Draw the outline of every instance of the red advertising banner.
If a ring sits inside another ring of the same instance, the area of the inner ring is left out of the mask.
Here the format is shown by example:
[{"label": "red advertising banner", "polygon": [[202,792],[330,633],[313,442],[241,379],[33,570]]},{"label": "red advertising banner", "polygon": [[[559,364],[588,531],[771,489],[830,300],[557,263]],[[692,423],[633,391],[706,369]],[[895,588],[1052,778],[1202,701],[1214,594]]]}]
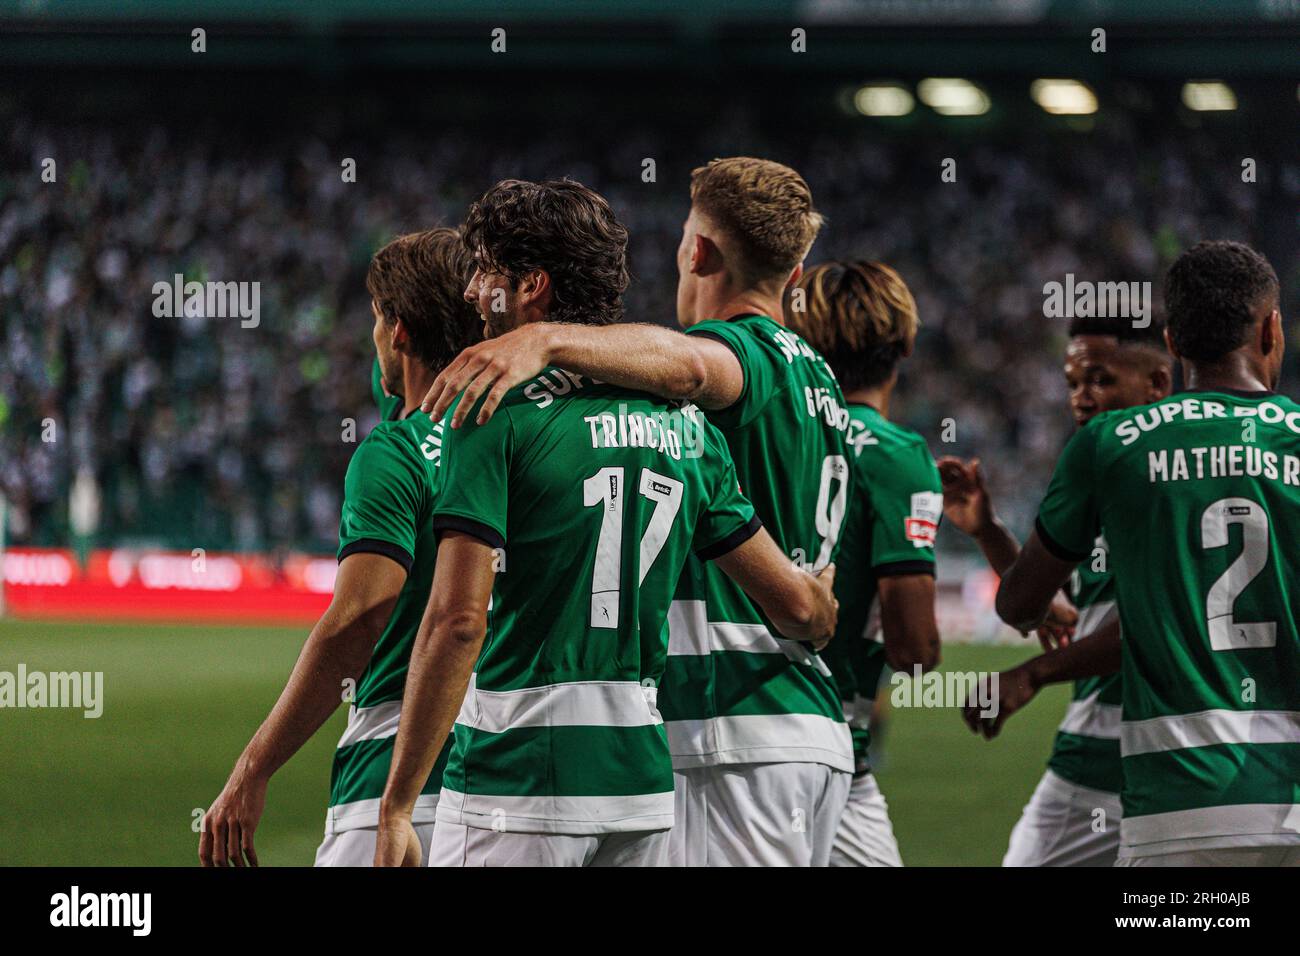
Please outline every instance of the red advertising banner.
[{"label": "red advertising banner", "polygon": [[6,613],[21,618],[84,618],[224,623],[310,624],[319,618],[331,599],[336,565],[334,558],[292,554],[279,565],[260,555],[120,549],[93,551],[82,570],[72,550],[23,548],[7,550],[2,557]]}]

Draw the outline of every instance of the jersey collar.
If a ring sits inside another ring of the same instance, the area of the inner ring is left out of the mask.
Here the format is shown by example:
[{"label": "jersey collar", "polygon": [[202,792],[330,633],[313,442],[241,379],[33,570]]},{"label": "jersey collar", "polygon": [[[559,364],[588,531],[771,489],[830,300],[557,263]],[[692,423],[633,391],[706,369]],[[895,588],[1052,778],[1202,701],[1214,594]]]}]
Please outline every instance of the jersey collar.
[{"label": "jersey collar", "polygon": [[1226,394],[1246,398],[1259,398],[1277,395],[1278,393],[1272,390],[1251,390],[1228,388],[1204,388],[1199,387],[1182,389],[1182,393],[1215,393]]},{"label": "jersey collar", "polygon": [[880,415],[882,414],[879,408],[868,402],[862,401],[850,401],[846,399],[846,404],[859,407],[870,409]]}]

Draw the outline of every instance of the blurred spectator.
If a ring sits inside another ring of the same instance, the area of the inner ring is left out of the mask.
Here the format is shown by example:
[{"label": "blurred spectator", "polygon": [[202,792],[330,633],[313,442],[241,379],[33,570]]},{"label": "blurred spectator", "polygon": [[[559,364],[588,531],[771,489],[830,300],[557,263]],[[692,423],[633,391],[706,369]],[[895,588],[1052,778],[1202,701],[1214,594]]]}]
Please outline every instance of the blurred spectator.
[{"label": "blurred spectator", "polygon": [[[1207,235],[1259,243],[1257,191],[1241,184],[1235,152],[1183,127],[1136,134],[1122,115],[1088,135],[1036,129],[962,146],[920,135],[886,139],[864,124],[811,136],[800,131],[764,130],[740,108],[725,120],[691,132],[640,118],[638,127],[605,137],[585,123],[521,145],[504,132],[405,131],[369,143],[363,135],[282,127],[232,134],[229,128],[120,123],[87,127],[20,113],[0,142],[0,484],[9,500],[11,542],[64,545],[69,539],[68,492],[74,474],[91,468],[101,493],[99,543],[149,543],[180,547],[331,550],[335,543],[342,477],[355,444],[343,440],[349,418],[359,442],[377,418],[370,401],[371,321],[362,277],[371,252],[395,233],[459,221],[467,204],[496,178],[573,176],[607,195],[631,231],[634,283],[626,298],[629,320],[672,322],[675,297],[675,252],[687,203],[686,172],[714,155],[747,153],[778,158],[802,170],[829,221],[810,258],[865,255],[895,265],[915,292],[924,325],[916,354],[904,367],[895,416],[927,437],[935,453],[981,454],[1012,527],[1024,531],[1070,425],[1059,368],[1066,322],[1043,318],[1042,286],[1067,274],[1099,281],[1154,281],[1179,249]],[[178,273],[188,280],[260,282],[261,324],[243,329],[238,317],[154,317],[152,287]],[[959,150],[958,182],[939,182],[940,161]],[[32,173],[46,156],[59,158],[57,186]],[[660,155],[657,183],[641,182],[641,157]],[[357,182],[342,182],[340,157],[359,156]],[[955,443],[942,443],[945,419],[955,425]],[[1296,264],[1275,262],[1285,285]]]}]

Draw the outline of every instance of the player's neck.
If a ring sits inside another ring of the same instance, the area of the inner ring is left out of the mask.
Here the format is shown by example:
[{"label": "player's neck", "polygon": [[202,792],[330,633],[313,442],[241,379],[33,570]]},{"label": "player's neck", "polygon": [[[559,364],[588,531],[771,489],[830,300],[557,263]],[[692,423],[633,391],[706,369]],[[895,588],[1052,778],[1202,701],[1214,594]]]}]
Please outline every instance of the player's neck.
[{"label": "player's neck", "polygon": [[422,363],[406,355],[402,355],[403,371],[403,418],[419,407],[438,374],[429,369]]},{"label": "player's neck", "polygon": [[868,405],[875,409],[885,418],[889,418],[889,408],[893,390],[896,379],[892,377],[889,381],[877,386],[863,387],[844,393],[845,400],[850,403]]},{"label": "player's neck", "polygon": [[723,291],[713,296],[702,296],[696,303],[696,322],[708,319],[728,319],[734,316],[754,314],[768,316],[779,324],[784,325],[783,307],[780,296],[773,296],[756,289],[748,289],[737,291]]},{"label": "player's neck", "polygon": [[1183,360],[1182,365],[1184,381],[1188,389],[1239,391],[1272,391],[1265,372],[1243,352],[1235,351],[1214,362],[1195,362]]}]

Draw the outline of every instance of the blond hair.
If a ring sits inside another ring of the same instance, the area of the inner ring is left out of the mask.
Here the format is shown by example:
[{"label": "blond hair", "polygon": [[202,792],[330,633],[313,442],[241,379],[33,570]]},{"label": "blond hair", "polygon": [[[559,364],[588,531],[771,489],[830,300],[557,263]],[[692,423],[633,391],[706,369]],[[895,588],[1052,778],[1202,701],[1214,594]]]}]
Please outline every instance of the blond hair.
[{"label": "blond hair", "polygon": [[803,308],[792,291],[790,307],[786,311],[787,324],[825,357],[845,391],[880,384],[889,378],[901,357],[911,351],[920,324],[915,301],[903,278],[892,268],[881,263],[858,260],[850,262],[834,261],[818,265],[804,273],[795,287],[804,293]]},{"label": "blond hair", "polygon": [[742,277],[750,283],[774,279],[784,280],[804,258],[823,223],[823,218],[813,207],[811,191],[802,177],[789,167],[773,161],[747,157],[734,157],[714,160],[692,172],[691,197],[693,207],[721,229],[736,244]]}]

